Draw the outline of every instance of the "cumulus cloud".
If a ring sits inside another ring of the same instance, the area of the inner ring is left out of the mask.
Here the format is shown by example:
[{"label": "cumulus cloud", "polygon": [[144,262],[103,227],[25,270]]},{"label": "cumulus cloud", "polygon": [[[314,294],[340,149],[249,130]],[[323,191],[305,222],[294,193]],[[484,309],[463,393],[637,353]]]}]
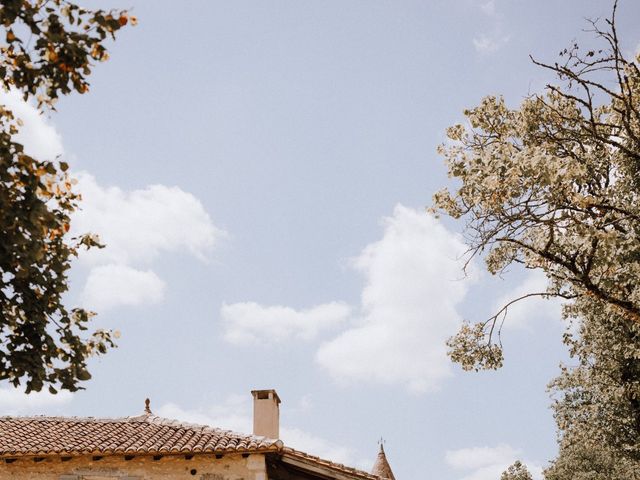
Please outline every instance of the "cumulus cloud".
[{"label": "cumulus cloud", "polygon": [[356,460],[354,450],[346,446],[337,444],[328,440],[309,433],[298,428],[284,426],[281,430],[281,436],[286,445],[313,455],[339,463],[350,465],[354,465],[368,471],[372,463],[367,460]]},{"label": "cumulus cloud", "polygon": [[464,298],[469,282],[461,280],[461,258],[466,248],[457,235],[450,232],[434,218],[422,212],[398,205],[390,218],[385,219],[383,239],[367,246],[354,261],[354,266],[365,277],[365,285],[361,297],[361,315],[353,319],[350,327],[332,340],[321,345],[316,357],[319,364],[339,380],[366,380],[388,384],[404,382],[412,391],[421,392],[437,388],[442,380],[450,375],[450,362],[446,354],[445,340],[457,330],[461,320],[455,308]]},{"label": "cumulus cloud", "polygon": [[85,172],[81,172],[76,175],[79,182],[77,189],[82,195],[81,209],[73,216],[73,228],[75,233],[94,232],[99,233],[101,239],[108,248],[91,250],[81,259],[93,263],[115,262],[128,264],[133,263],[148,263],[156,259],[162,252],[178,252],[185,251],[203,260],[215,243],[224,233],[215,227],[200,201],[195,197],[177,187],[169,187],[162,185],[153,185],[127,192],[115,186],[106,187],[99,184],[93,176]]},{"label": "cumulus cloud", "polygon": [[43,414],[48,411],[53,411],[64,405],[68,404],[73,398],[73,394],[64,390],[54,395],[47,391],[33,392],[26,394],[20,390],[12,387],[4,387],[0,389],[0,410],[3,415],[8,415]]},{"label": "cumulus cloud", "polygon": [[151,269],[140,269],[141,265],[148,266],[163,254],[185,252],[204,261],[215,244],[226,233],[215,226],[200,201],[195,197],[177,187],[153,185],[127,192],[115,186],[101,186],[93,176],[85,172],[81,172],[76,175],[78,179],[77,189],[82,195],[81,209],[73,215],[71,236],[89,232],[99,234],[100,239],[107,247],[81,252],[80,261],[91,268],[81,297],[88,308],[99,310],[123,306],[137,306],[157,303],[162,300],[165,288],[164,282]]},{"label": "cumulus cloud", "polygon": [[104,311],[119,305],[136,306],[147,304],[158,304],[164,296],[165,284],[152,270],[141,271],[125,265],[109,264],[95,267],[90,270],[83,292],[83,302],[96,310]]},{"label": "cumulus cloud", "polygon": [[494,447],[485,446],[464,448],[456,450],[447,451],[445,455],[445,460],[448,465],[455,470],[461,472],[460,480],[495,480],[500,478],[502,472],[517,460],[521,460],[526,465],[535,480],[542,480],[542,467],[535,462],[528,461],[522,457],[522,450],[518,449],[506,444],[501,444]]},{"label": "cumulus cloud", "polygon": [[352,267],[363,275],[365,283],[361,296],[361,305],[354,314],[345,303],[330,303],[303,310],[280,306],[265,307],[251,302],[222,306],[221,316],[226,328],[225,339],[234,344],[277,342],[293,338],[312,339],[322,330],[346,323],[346,327],[337,336],[321,345],[316,354],[316,362],[338,381],[367,381],[387,384],[404,383],[411,391],[422,392],[437,388],[442,380],[450,375],[450,362],[446,354],[445,340],[455,332],[462,321],[455,308],[464,298],[469,282],[461,279],[461,260],[466,248],[459,236],[450,232],[434,218],[420,211],[398,205],[391,216],[385,219],[382,239],[367,246],[352,262]]},{"label": "cumulus cloud", "polygon": [[186,409],[175,403],[167,403],[154,410],[157,415],[182,421],[196,424],[207,425],[217,428],[245,433],[251,433],[253,427],[249,401],[237,395],[230,395],[223,403],[210,405],[204,408],[194,409]]},{"label": "cumulus cloud", "polygon": [[40,160],[53,160],[64,152],[61,136],[47,118],[38,111],[32,103],[26,102],[22,99],[22,95],[18,91],[14,89],[7,91],[0,89],[0,103],[8,107],[12,112],[16,118],[21,120],[23,124],[20,128],[15,140],[23,145],[27,154]]},{"label": "cumulus cloud", "polygon": [[[214,404],[204,408],[196,409],[186,409],[174,403],[167,403],[154,410],[157,415],[168,418],[230,430],[243,433],[251,433],[253,428],[250,398],[246,395],[232,395],[220,404]],[[283,424],[280,429],[281,440],[288,446],[317,456],[341,463],[353,465],[359,465],[363,468],[368,468],[371,462],[367,460],[356,460],[354,450],[348,447],[336,444],[328,440],[309,433],[301,429]]]},{"label": "cumulus cloud", "polygon": [[230,343],[238,345],[272,342],[280,342],[292,339],[310,340],[316,337],[320,331],[332,328],[346,321],[349,316],[351,310],[349,306],[343,303],[335,302],[320,305],[304,310],[297,310],[284,306],[265,306],[252,302],[224,304],[220,311],[225,330],[224,339]]},{"label": "cumulus cloud", "polygon": [[[73,215],[71,236],[90,232],[99,234],[102,242],[108,245],[103,249],[93,249],[80,255],[80,262],[90,268],[82,296],[88,308],[105,309],[121,305],[133,306],[160,302],[164,291],[164,282],[150,269],[140,269],[141,265],[148,266],[163,254],[185,252],[204,261],[215,244],[225,233],[214,225],[200,201],[192,195],[175,186],[153,185],[130,191],[125,191],[116,186],[104,187],[88,172],[75,172],[78,183],[75,188],[82,196],[81,208]],[[43,160],[53,160],[64,153],[62,140],[55,128],[31,103],[25,102],[16,90],[5,92],[0,90],[0,103],[7,106],[22,123],[16,138],[30,155]]]}]

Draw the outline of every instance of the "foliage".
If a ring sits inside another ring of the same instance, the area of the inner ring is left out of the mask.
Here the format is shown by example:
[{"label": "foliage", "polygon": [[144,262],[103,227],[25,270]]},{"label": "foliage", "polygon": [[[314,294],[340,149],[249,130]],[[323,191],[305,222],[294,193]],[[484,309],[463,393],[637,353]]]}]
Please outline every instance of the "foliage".
[{"label": "foliage", "polygon": [[[466,369],[499,368],[503,362],[499,333],[510,305],[530,296],[565,298],[563,317],[573,323],[563,338],[577,366],[564,366],[550,387],[554,396],[554,413],[559,433],[559,454],[544,473],[547,480],[640,480],[640,94],[640,55],[630,61],[623,56],[615,25],[616,5],[604,31],[593,21],[591,30],[604,45],[602,49],[583,52],[577,44],[559,53],[564,62],[551,65],[532,61],[558,75],[560,85],[548,85],[545,93],[528,97],[517,110],[508,108],[501,97],[486,97],[478,107],[465,112],[470,126],[456,125],[447,130],[450,143],[440,148],[447,161],[450,176],[460,181],[459,189],[439,191],[434,197],[435,209],[467,221],[465,232],[471,258],[484,254],[488,270],[495,275],[514,265],[543,270],[548,279],[547,288],[512,300],[487,321],[463,325],[459,333],[448,341],[451,357]],[[502,479],[531,478],[516,464],[503,474]]]},{"label": "foliage", "polygon": [[[525,296],[560,297],[571,301],[586,298],[596,299],[610,315],[640,324],[640,181],[640,57],[628,61],[624,56],[615,30],[615,7],[604,31],[593,21],[593,32],[605,45],[603,49],[583,52],[577,44],[561,53],[562,62],[551,65],[533,62],[555,73],[560,81],[560,86],[548,85],[545,93],[529,96],[518,109],[509,109],[501,97],[490,96],[483,99],[479,106],[465,112],[469,126],[455,125],[447,130],[450,143],[439,148],[446,159],[450,176],[460,181],[459,189],[439,191],[434,197],[435,210],[466,221],[465,234],[470,253],[469,262],[475,255],[485,255],[487,269],[495,275],[514,265],[543,270],[549,279],[547,290],[529,293]],[[500,329],[509,304],[489,319],[474,326],[466,325],[449,343],[451,356],[466,369],[497,368],[502,364]]]},{"label": "foliage", "polygon": [[86,78],[91,74],[92,61],[105,61],[109,57],[103,42],[109,37],[115,38],[115,33],[129,22],[135,24],[138,20],[124,11],[90,11],[68,1],[58,0],[4,0],[0,12],[0,22],[5,29],[7,45],[1,48],[2,58],[0,73],[4,87],[14,87],[24,92],[25,100],[30,95],[36,97],[39,105],[53,105],[60,95],[66,95],[73,92],[86,93],[89,86]]},{"label": "foliage", "polygon": [[519,461],[517,461],[506,470],[506,471],[502,473],[500,480],[534,480],[527,468]]},{"label": "foliage", "polygon": [[[79,308],[68,311],[63,304],[63,295],[68,290],[67,271],[79,248],[97,246],[96,238],[90,235],[69,239],[67,235],[71,215],[77,207],[80,196],[73,191],[67,164],[52,158],[34,158],[26,154],[23,146],[14,140],[22,122],[5,106],[0,106],[0,340],[0,379],[7,380],[17,386],[25,382],[26,392],[41,390],[46,385],[53,394],[59,389],[78,390],[78,382],[91,378],[85,364],[90,355],[105,353],[113,344],[112,333],[100,329],[90,335],[85,334],[92,313]],[[0,80],[5,91],[15,89],[21,92],[25,100],[35,99],[41,112],[53,107],[59,97],[73,92],[86,93],[93,62],[108,59],[104,43],[126,24],[136,20],[124,11],[90,11],[64,0],[5,0],[0,7],[0,20],[6,42],[0,49]]]},{"label": "foliage", "polygon": [[606,305],[602,301],[584,298],[578,300],[568,308],[566,314],[578,322],[577,332],[565,334],[565,343],[569,346],[572,357],[578,360],[578,365],[572,368],[563,367],[560,375],[550,385],[555,398],[553,409],[560,434],[560,453],[546,473],[547,480],[583,479],[588,480],[640,480],[640,324],[628,321],[622,316],[611,316]]},{"label": "foliage", "polygon": [[582,445],[577,441],[565,441],[561,446],[558,458],[553,463],[551,467],[544,472],[546,480],[640,480],[640,467],[638,463],[624,458],[620,458],[615,451],[605,445]]}]

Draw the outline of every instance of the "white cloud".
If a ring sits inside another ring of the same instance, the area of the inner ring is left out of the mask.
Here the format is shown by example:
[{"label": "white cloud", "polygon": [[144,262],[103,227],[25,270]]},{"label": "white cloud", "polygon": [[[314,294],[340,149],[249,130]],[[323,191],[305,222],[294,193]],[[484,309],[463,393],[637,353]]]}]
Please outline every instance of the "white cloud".
[{"label": "white cloud", "polygon": [[535,480],[542,480],[542,467],[535,462],[529,461],[522,459],[522,450],[518,449],[506,444],[501,444],[495,447],[487,447],[489,446],[464,448],[456,450],[447,451],[445,455],[445,462],[455,470],[462,472],[459,480],[496,480],[500,478],[502,472],[506,470],[509,466],[519,459],[526,465]]},{"label": "white cloud", "polygon": [[334,327],[346,321],[350,314],[350,307],[343,303],[335,302],[320,305],[307,309],[298,311],[284,306],[263,306],[253,302],[243,302],[245,303],[224,304],[221,309],[221,317],[225,327],[224,339],[233,344],[250,344],[270,342],[281,342],[294,338],[304,340],[310,340],[316,337],[320,331]]},{"label": "white cloud", "polygon": [[164,296],[165,284],[152,270],[143,271],[124,265],[110,264],[95,267],[91,269],[84,288],[82,300],[90,308],[102,311],[121,305],[128,306],[137,306],[145,304],[155,304],[160,302]]},{"label": "white cloud", "polygon": [[163,252],[178,252],[185,251],[204,260],[215,243],[225,233],[215,227],[200,201],[195,197],[177,187],[169,187],[162,185],[151,185],[144,188],[126,192],[116,186],[106,187],[99,185],[93,176],[85,172],[81,172],[76,175],[79,181],[77,189],[82,195],[81,209],[73,217],[73,232],[78,233],[93,232],[98,233],[103,243],[107,244],[107,248],[90,250],[88,255],[83,255],[83,259],[92,263],[114,262],[127,264],[134,263],[148,263],[155,259]]},{"label": "white cloud", "polygon": [[[155,414],[163,417],[230,430],[243,433],[251,433],[253,426],[251,411],[251,398],[245,395],[232,395],[227,398],[225,402],[199,409],[185,409],[174,403],[167,403],[154,410]],[[354,449],[336,444],[326,439],[313,435],[298,428],[285,425],[282,425],[280,429],[281,440],[288,446],[317,456],[337,462],[352,465],[356,464],[366,468],[372,463],[367,460],[356,461]]]},{"label": "white cloud", "polygon": [[497,34],[490,35],[482,34],[472,39],[474,47],[478,53],[485,54],[489,54],[493,53],[497,51],[507,43],[511,38],[508,36]]},{"label": "white cloud", "polygon": [[32,104],[24,101],[21,95],[17,90],[13,89],[7,92],[0,89],[0,103],[7,106],[12,112],[16,118],[21,120],[23,124],[20,128],[15,140],[24,145],[26,153],[40,160],[53,160],[64,152],[61,136],[59,135],[54,126],[50,124],[45,116],[41,114]]},{"label": "white cloud", "polygon": [[5,415],[43,414],[47,411],[55,410],[58,407],[68,404],[73,398],[73,394],[67,391],[61,391],[54,395],[47,391],[33,392],[26,394],[19,389],[11,387],[0,388],[0,411]]},{"label": "white cloud", "polygon": [[[546,319],[561,319],[561,302],[556,298],[545,299],[541,297],[534,296],[520,300],[508,307],[506,318],[504,324],[505,329],[514,329],[523,328],[528,329],[530,325]],[[508,303],[528,293],[535,293],[546,292],[548,281],[543,272],[536,270],[534,271],[528,271],[526,278],[519,284],[499,298],[493,305],[493,312],[497,312]]]},{"label": "white cloud", "polygon": [[[214,427],[237,432],[247,433],[251,433],[252,429],[252,419],[247,412],[247,406],[240,403],[227,400],[224,405],[215,405],[208,408],[191,410],[185,409],[174,403],[167,403],[154,410],[154,413],[160,416],[196,424],[207,425]],[[237,408],[232,408],[235,404]]]},{"label": "white cloud", "polygon": [[82,196],[81,209],[73,215],[71,236],[89,232],[97,233],[106,247],[102,249],[95,248],[81,253],[80,262],[91,268],[82,295],[86,308],[98,310],[122,306],[138,306],[157,303],[162,300],[165,288],[164,283],[153,270],[139,268],[140,265],[149,265],[163,254],[185,252],[201,260],[206,260],[208,254],[218,240],[226,233],[215,227],[200,201],[195,197],[177,187],[154,185],[128,192],[114,186],[106,187],[99,184],[93,176],[85,172],[81,172],[76,175],[79,181],[77,187]]},{"label": "white cloud", "polygon": [[[148,265],[164,253],[185,252],[204,261],[215,243],[226,234],[214,225],[198,198],[174,186],[154,185],[128,192],[114,186],[108,187],[101,186],[91,174],[81,171],[75,175],[79,181],[76,190],[82,194],[81,209],[73,214],[71,236],[90,232],[99,234],[102,242],[107,244],[106,248],[80,252],[80,262],[91,268],[82,295],[84,301],[90,303],[86,308],[105,309],[121,305],[139,305],[159,302],[162,298],[165,284],[153,271],[135,268],[141,264]],[[64,151],[61,137],[44,116],[29,102],[25,102],[16,90],[5,92],[0,89],[0,103],[6,105],[23,124],[15,138],[25,146],[25,152],[39,159],[53,160]]]},{"label": "white cloud", "polygon": [[221,316],[226,328],[225,339],[234,344],[278,342],[292,338],[312,339],[322,330],[349,321],[348,328],[331,340],[321,345],[316,354],[316,361],[339,381],[361,380],[387,384],[404,383],[411,391],[422,392],[437,388],[442,380],[451,374],[450,361],[446,354],[445,340],[454,334],[461,322],[456,307],[466,294],[469,282],[463,280],[461,259],[466,249],[459,236],[450,232],[434,218],[422,212],[399,205],[394,209],[393,216],[384,220],[384,234],[382,239],[367,246],[351,265],[365,277],[359,313],[350,315],[350,308],[342,303],[330,303],[299,311],[283,306],[266,307],[251,302],[222,306]]},{"label": "white cloud", "polygon": [[285,427],[281,427],[281,436],[286,445],[301,451],[335,462],[353,466],[357,464],[361,468],[367,468],[361,466],[365,461],[355,461],[355,453],[353,449],[346,446],[336,444],[326,439],[316,436],[297,428]]},{"label": "white cloud", "polygon": [[336,378],[346,380],[367,380],[386,384],[405,383],[411,391],[422,392],[437,388],[442,380],[450,375],[450,362],[446,354],[445,340],[457,330],[461,320],[455,306],[465,297],[469,282],[461,280],[461,258],[466,248],[458,236],[450,232],[434,218],[422,212],[399,205],[395,209],[392,217],[385,219],[383,239],[367,246],[353,264],[365,277],[360,318],[354,319],[351,327],[332,340],[323,344],[317,353],[317,361]]}]

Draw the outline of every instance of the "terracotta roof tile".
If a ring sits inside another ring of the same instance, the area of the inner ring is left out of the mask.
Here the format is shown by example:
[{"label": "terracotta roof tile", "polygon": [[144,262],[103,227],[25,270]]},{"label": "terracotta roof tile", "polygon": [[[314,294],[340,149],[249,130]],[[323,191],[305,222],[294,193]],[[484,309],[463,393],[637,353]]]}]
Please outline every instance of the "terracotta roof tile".
[{"label": "terracotta roof tile", "polygon": [[288,447],[283,447],[282,452],[294,457],[309,461],[336,471],[359,477],[365,480],[381,480],[376,474],[371,473],[325,459]]},{"label": "terracotta roof tile", "polygon": [[262,437],[237,433],[201,425],[189,424],[167,419],[150,414],[145,414],[140,416],[114,419],[105,419],[73,417],[0,417],[0,456],[17,456],[99,454],[118,453],[122,454],[199,453],[223,453],[234,452],[241,453],[279,451],[283,446],[281,441]]},{"label": "terracotta roof tile", "polygon": [[160,417],[148,413],[140,416],[110,419],[102,419],[90,417],[48,417],[44,416],[22,417],[0,417],[0,457],[67,455],[147,454],[234,453],[278,452],[365,480],[394,479],[375,469],[372,474],[344,465],[327,460],[284,446],[282,441],[258,436],[237,433],[207,426],[185,423]]}]

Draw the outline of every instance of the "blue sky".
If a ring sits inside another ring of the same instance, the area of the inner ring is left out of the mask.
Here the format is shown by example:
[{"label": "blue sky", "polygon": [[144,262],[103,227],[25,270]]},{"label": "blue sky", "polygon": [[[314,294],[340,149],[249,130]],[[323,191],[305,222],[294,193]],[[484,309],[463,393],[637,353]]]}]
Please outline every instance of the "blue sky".
[{"label": "blue sky", "polygon": [[[250,389],[275,387],[281,396],[282,439],[298,448],[364,468],[371,467],[381,435],[397,479],[496,480],[505,465],[520,457],[537,472],[555,453],[555,430],[545,387],[565,358],[558,305],[532,302],[512,311],[505,332],[506,366],[498,372],[465,373],[447,360],[443,343],[463,319],[484,320],[506,299],[544,283],[540,277],[514,272],[502,279],[491,278],[478,263],[466,280],[460,272],[460,224],[428,217],[424,212],[434,192],[448,183],[442,159],[435,152],[447,126],[463,120],[462,112],[488,94],[503,94],[512,107],[552,79],[529,62],[528,54],[550,61],[575,38],[590,42],[584,19],[607,16],[609,1],[294,1],[93,2],[94,6],[132,7],[140,25],[123,32],[111,50],[111,61],[96,68],[89,95],[64,99],[49,119],[33,118],[32,111],[12,97],[7,100],[29,118],[23,140],[35,151],[60,152],[70,161],[86,203],[73,222],[76,231],[96,231],[109,247],[84,256],[74,266],[69,302],[98,310],[94,325],[120,330],[119,348],[92,363],[93,380],[77,395],[24,397],[6,387],[0,388],[0,408],[7,413],[121,416],[140,414],[147,396],[156,414],[246,431],[250,429]],[[622,0],[619,27],[625,49],[633,53],[640,43],[636,26],[640,8],[634,2]]]}]

